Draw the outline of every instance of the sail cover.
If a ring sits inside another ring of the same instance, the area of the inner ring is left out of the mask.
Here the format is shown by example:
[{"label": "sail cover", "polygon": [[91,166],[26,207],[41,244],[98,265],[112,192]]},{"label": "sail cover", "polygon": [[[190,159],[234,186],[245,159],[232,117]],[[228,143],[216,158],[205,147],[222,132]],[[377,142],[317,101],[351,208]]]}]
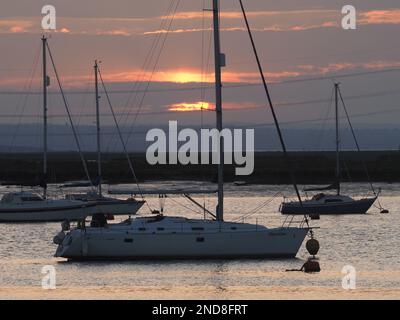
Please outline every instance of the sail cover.
[{"label": "sail cover", "polygon": [[326,187],[314,188],[308,188],[303,191],[322,191],[331,190],[335,190],[339,188],[339,183],[337,182],[334,183]]}]

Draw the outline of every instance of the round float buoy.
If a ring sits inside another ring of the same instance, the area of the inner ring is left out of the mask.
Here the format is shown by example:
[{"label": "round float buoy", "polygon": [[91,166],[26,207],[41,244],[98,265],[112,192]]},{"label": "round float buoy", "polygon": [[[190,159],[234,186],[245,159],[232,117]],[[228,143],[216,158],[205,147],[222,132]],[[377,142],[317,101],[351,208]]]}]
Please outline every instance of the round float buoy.
[{"label": "round float buoy", "polygon": [[306,248],[310,255],[314,256],[318,253],[319,249],[320,248],[319,243],[316,239],[312,238],[306,242]]},{"label": "round float buoy", "polygon": [[307,273],[321,272],[320,266],[318,261],[314,259],[308,259],[303,265],[302,270]]}]

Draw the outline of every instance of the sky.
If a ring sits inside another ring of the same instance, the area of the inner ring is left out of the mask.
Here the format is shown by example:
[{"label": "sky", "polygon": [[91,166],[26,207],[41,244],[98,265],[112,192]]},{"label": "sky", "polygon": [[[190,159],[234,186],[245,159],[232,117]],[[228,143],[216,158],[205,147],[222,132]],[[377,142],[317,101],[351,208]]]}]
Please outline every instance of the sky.
[{"label": "sky", "polygon": [[[16,147],[36,144],[23,138],[40,133],[41,98],[40,94],[40,37],[44,32],[41,28],[41,10],[44,5],[54,5],[57,13],[57,29],[47,33],[49,43],[75,124],[84,131],[94,124],[93,64],[95,59],[101,60],[100,68],[120,125],[135,139],[143,140],[144,135],[138,138],[135,133],[145,131],[149,128],[166,126],[169,120],[177,120],[181,126],[210,126],[214,124],[213,101],[213,54],[210,12],[202,10],[211,8],[211,0],[114,0],[57,0],[1,0],[0,9],[0,129],[9,132],[0,138],[0,146],[10,145]],[[361,145],[368,149],[381,148],[397,148],[400,144],[400,131],[396,131],[400,112],[398,101],[400,93],[400,4],[398,0],[301,0],[263,1],[243,0],[279,119],[290,140],[294,130],[304,132],[296,140],[299,149],[312,148],[307,140],[324,131],[332,130],[332,93],[334,81],[340,81],[343,95],[354,125],[359,131],[376,130],[380,139],[369,139],[370,135],[363,135]],[[223,70],[224,126],[258,127],[269,126],[272,120],[237,0],[221,0],[221,47],[226,56],[227,65]],[[50,123],[54,132],[54,147],[70,143],[60,132],[66,128],[68,121],[54,75],[49,65],[51,82],[49,101]],[[352,4],[357,10],[357,30],[344,30],[341,26],[342,6]],[[102,125],[111,132],[112,118],[105,97],[101,94]],[[114,135],[103,133],[108,145]],[[326,140],[326,147],[330,148],[333,144],[331,140]],[[274,140],[275,136],[271,134],[263,138]],[[90,147],[92,134],[85,143]],[[390,135],[391,144],[385,144]]]}]

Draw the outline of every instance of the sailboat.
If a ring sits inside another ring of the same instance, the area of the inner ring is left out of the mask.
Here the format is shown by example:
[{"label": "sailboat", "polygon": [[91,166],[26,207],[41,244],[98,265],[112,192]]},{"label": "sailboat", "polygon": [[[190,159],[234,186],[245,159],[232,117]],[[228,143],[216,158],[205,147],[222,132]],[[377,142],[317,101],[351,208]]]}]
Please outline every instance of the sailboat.
[{"label": "sailboat", "polygon": [[[97,154],[97,178],[95,183],[97,186],[97,191],[93,191],[85,193],[73,194],[67,194],[65,199],[79,200],[95,204],[99,214],[116,215],[130,215],[135,214],[142,207],[145,202],[134,199],[136,198],[131,197],[125,200],[104,196],[102,190],[102,173],[101,154],[100,114],[98,81],[99,69],[98,61],[96,60],[94,65],[95,81],[95,92],[96,110]],[[92,186],[92,182],[89,183],[85,182],[71,183],[70,186]]]},{"label": "sailboat", "polygon": [[[339,83],[335,83],[335,93],[336,145],[336,168],[335,173],[336,177],[336,181],[329,186],[318,188],[309,188],[305,189],[306,192],[319,191],[319,193],[315,194],[311,199],[302,201],[302,203],[295,201],[283,202],[280,207],[280,211],[282,214],[295,215],[312,215],[316,216],[320,215],[343,214],[365,214],[375,202],[378,196],[373,189],[372,184],[371,185],[374,195],[373,197],[359,199],[355,199],[349,196],[341,194],[340,144],[339,133],[339,112],[338,108],[339,102]],[[334,190],[337,192],[329,194],[323,193],[323,191],[329,191]]]},{"label": "sailboat", "polygon": [[22,191],[18,192],[12,192],[4,194],[0,202],[0,222],[37,222],[60,221],[68,220],[73,221],[80,220],[94,212],[95,204],[77,200],[67,199],[50,199],[47,194],[47,88],[50,84],[50,80],[47,74],[46,52],[47,48],[47,39],[44,35],[42,38],[43,62],[43,171],[41,181],[37,183],[43,188],[43,196],[33,192]]},{"label": "sailboat", "polygon": [[[54,243],[58,245],[55,256],[72,260],[111,259],[186,259],[193,258],[200,259],[223,258],[290,258],[295,257],[305,238],[310,231],[310,227],[301,224],[297,228],[289,225],[276,228],[269,228],[258,224],[242,223],[224,221],[224,200],[223,161],[219,161],[218,170],[218,177],[217,204],[215,214],[210,212],[214,219],[193,219],[177,216],[166,216],[160,213],[154,216],[132,217],[123,222],[110,224],[105,221],[92,221],[90,226],[86,226],[84,220],[74,229],[64,228],[55,236]],[[219,0],[213,0],[213,21],[215,69],[216,117],[218,130],[222,131],[222,110],[221,69],[224,64],[224,55],[220,52],[219,13]],[[223,150],[220,144],[218,148],[219,157],[223,160]],[[182,194],[188,196],[189,191],[182,190]]]}]

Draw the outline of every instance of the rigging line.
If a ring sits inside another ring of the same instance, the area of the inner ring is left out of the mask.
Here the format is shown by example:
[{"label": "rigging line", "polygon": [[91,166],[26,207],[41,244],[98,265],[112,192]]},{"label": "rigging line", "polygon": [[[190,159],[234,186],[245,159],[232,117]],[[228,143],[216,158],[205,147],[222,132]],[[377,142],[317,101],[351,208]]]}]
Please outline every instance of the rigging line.
[{"label": "rigging line", "polygon": [[[359,153],[361,150],[358,141],[348,113],[347,108],[342,95],[340,87],[338,89],[341,102],[348,122],[357,150]],[[369,173],[366,165],[363,159],[362,160],[362,164],[368,180],[372,191],[376,196],[376,193],[373,185],[371,181]]]},{"label": "rigging line", "polygon": [[[81,126],[80,126],[82,118],[85,117],[85,114],[83,113],[87,106],[88,96],[89,95],[85,94],[80,105],[79,112],[77,116],[76,126],[77,128],[78,135],[81,136]],[[87,82],[86,87],[86,92],[88,92],[90,87],[90,84],[94,82],[93,72],[90,72],[92,78]],[[85,140],[81,140],[82,146],[84,149],[86,145],[87,147],[87,144]],[[93,115],[89,115],[92,117],[93,117]]]},{"label": "rigging line", "polygon": [[[332,103],[332,99],[320,99],[316,100],[306,100],[294,102],[289,102],[275,103],[275,106],[284,107],[292,106],[307,105],[328,102]],[[395,95],[400,94],[400,92],[396,91],[382,91],[378,92],[369,94],[344,97],[348,100],[356,100],[368,98],[373,97],[377,97],[391,94]],[[256,106],[252,106],[244,108],[240,108],[226,109],[226,112],[236,112],[263,109],[265,108],[265,105],[260,105]],[[149,115],[166,114],[172,112],[169,110],[162,111],[156,111],[142,112],[141,115]],[[400,111],[400,109],[392,109],[390,110],[385,110],[377,112],[372,112],[358,115],[367,115],[382,114],[390,112],[396,112]],[[17,118],[20,116],[13,114],[0,114],[0,118]],[[64,116],[62,115],[52,114],[54,115],[49,115],[49,118],[59,118]],[[30,114],[28,115],[21,115],[22,118],[32,118],[37,116]],[[81,113],[80,117],[92,117],[92,114],[85,114]],[[215,111],[212,109],[204,109],[203,107],[203,111]],[[192,110],[191,113],[201,112],[199,110]],[[105,117],[111,116],[110,114],[101,114]],[[128,116],[130,115],[127,113],[119,113]],[[319,118],[316,120],[325,120],[325,118]],[[326,118],[327,121],[332,118]],[[110,94],[110,91],[107,92]]]},{"label": "rigging line", "polygon": [[[327,99],[328,100],[314,100],[294,102],[282,103],[275,103],[275,106],[283,107],[297,105],[306,105],[315,104],[321,102],[333,102]],[[226,112],[239,112],[253,110],[261,109],[265,109],[265,105],[258,105],[244,108],[240,108],[226,109]],[[360,113],[352,116],[355,117],[369,115],[381,114],[397,112],[400,112],[400,108],[395,108],[397,109],[384,110],[377,112]],[[152,115],[167,114],[172,112],[169,110],[165,110],[163,111],[156,111],[142,112],[141,116]],[[19,116],[14,114],[0,114],[0,118],[19,118]],[[351,96],[346,98],[348,100],[353,100],[364,99],[366,96]],[[308,120],[302,120],[298,122],[303,122],[321,120],[330,120],[334,118],[319,118]],[[49,119],[54,117],[54,119],[64,117],[63,115],[57,114],[49,115]],[[37,116],[33,114],[26,115],[21,115],[22,118],[36,118]],[[93,114],[81,114],[80,117],[93,117]],[[208,112],[213,112],[215,109],[207,109],[203,108],[203,111]],[[108,118],[111,114],[105,113],[101,115]],[[192,115],[201,110],[191,110]],[[340,119],[344,119],[346,117],[340,117]],[[380,94],[376,94],[378,95],[373,96],[380,96]],[[185,113],[189,115],[189,112]],[[285,123],[291,123],[290,121]],[[292,123],[296,123],[296,121]],[[127,115],[127,113],[124,114]]]},{"label": "rigging line", "polygon": [[[12,152],[14,148],[15,139],[21,125],[23,115],[26,109],[29,94],[25,94],[23,99],[22,102],[22,109],[19,115],[18,122],[13,134],[10,145],[9,152]],[[41,50],[41,45],[39,45],[36,55],[35,55],[33,63],[32,68],[30,71],[30,77],[29,84],[26,85],[27,91],[30,92],[32,87],[33,80],[35,76]],[[18,103],[19,107],[20,103]]]},{"label": "rigging line", "polygon": [[74,137],[79,153],[80,158],[86,175],[88,180],[90,183],[92,188],[94,188],[94,186],[90,176],[86,162],[83,155],[79,140],[72,117],[70,113],[67,101],[60,80],[52,54],[49,44],[46,41],[46,46],[48,50],[50,58],[57,81],[62,97],[64,104],[69,120],[73,133]]},{"label": "rigging line", "polygon": [[[355,114],[351,117],[356,118],[380,114],[399,113],[400,111],[399,109],[391,109],[389,110],[381,111]],[[319,122],[325,120],[332,120],[335,118],[326,118],[328,119],[320,118],[316,118],[314,119],[300,120],[281,122],[281,124],[288,125],[307,123],[315,122]],[[255,123],[249,128],[258,128],[269,127],[274,125],[274,123],[265,123],[259,124]],[[40,117],[40,115],[31,115],[28,117],[33,118],[39,120],[32,124],[38,124]],[[235,128],[241,129],[250,127],[247,125],[236,125]],[[15,117],[12,115],[0,115],[0,118],[10,118]],[[64,136],[70,134],[66,133],[54,133],[54,135]],[[60,115],[49,116],[49,119],[63,117]],[[148,131],[137,131],[134,133],[140,134],[144,134]],[[83,133],[80,135],[94,135],[91,133]],[[12,134],[5,134],[1,135],[10,137]],[[21,134],[19,136],[28,136],[31,134]],[[109,133],[105,132],[104,135],[110,135],[114,133]],[[151,115],[159,113],[145,113]],[[113,115],[107,114],[101,116],[111,116]],[[124,134],[128,135],[128,132],[124,132]],[[345,117],[341,117],[340,119],[345,119]],[[91,114],[86,116],[92,116]],[[208,129],[213,129],[211,127]],[[203,128],[207,128],[209,127],[205,127]]]},{"label": "rigging line", "polygon": [[159,62],[160,57],[165,45],[167,39],[175,16],[181,0],[178,0],[175,7],[166,33],[161,45],[161,47],[157,57],[150,77],[149,80],[146,85],[146,89],[142,96],[142,97],[139,104],[138,109],[133,120],[130,132],[127,137],[126,140],[127,144],[129,140],[134,131],[136,121],[143,106],[143,103],[147,93],[147,91],[149,88],[154,74]]},{"label": "rigging line", "polygon": [[176,200],[171,197],[166,197],[166,199],[170,200],[180,206],[197,214],[202,215],[203,215],[203,213],[195,210],[195,209],[192,208],[183,204]]},{"label": "rigging line", "polygon": [[[97,68],[103,88],[105,92],[106,98],[112,114],[113,118],[119,137],[125,154],[128,162],[129,167],[134,179],[142,200],[144,200],[144,196],[142,192],[134,169],[133,164],[128,153],[119,125],[112,105],[110,97],[108,94],[107,89],[103,80],[102,74],[99,67]],[[153,211],[146,200],[146,204],[151,213]]]},{"label": "rigging line", "polygon": [[318,137],[317,150],[321,150],[321,146],[325,131],[324,129],[330,113],[331,109],[333,105],[334,88],[332,88],[331,91],[331,97],[329,101],[327,110],[326,110],[323,122],[321,123],[320,130],[321,134]]},{"label": "rigging line", "polygon": [[[400,71],[400,67],[395,69],[388,69],[373,71],[355,73],[335,74],[337,75],[327,76],[315,77],[295,79],[278,81],[269,83],[269,86],[273,86],[293,83],[304,82],[318,81],[325,80],[331,80],[349,77],[355,77],[367,75],[372,74],[376,74]],[[199,90],[199,86],[191,86],[193,87],[181,88],[168,88],[164,89],[160,88],[157,89],[147,90],[147,93],[172,92],[176,92],[193,91]],[[257,87],[262,86],[262,84],[256,83],[229,83],[224,85],[224,89],[232,89],[246,87]],[[21,94],[38,95],[42,93],[38,91],[34,92],[8,91],[0,91],[0,95],[17,95]],[[113,90],[108,92],[111,94],[122,94],[131,93],[133,90]],[[79,91],[68,91],[68,94],[85,94],[85,92]],[[206,86],[204,90],[211,90],[215,88],[211,86]],[[57,92],[49,92],[48,95],[56,94],[60,94]],[[144,90],[138,90],[138,92],[144,92]],[[94,94],[90,92],[89,94]]]},{"label": "rigging line", "polygon": [[88,94],[87,93],[89,92],[91,84],[92,83],[94,82],[92,70],[91,70],[90,74],[91,76],[90,81],[87,82],[84,96],[82,99],[79,110],[77,122],[77,126],[79,127],[82,117],[86,116],[85,115],[83,112],[86,108],[88,99],[87,98]]},{"label": "rigging line", "polygon": [[[135,94],[133,98],[133,104],[137,100],[138,94],[141,91],[137,90],[141,87],[143,81],[146,74],[146,70],[151,67],[149,66],[153,60],[154,55],[159,44],[160,40],[164,35],[160,33],[156,35],[156,36],[152,43],[152,45],[147,55],[143,65],[141,74],[138,76],[137,80],[134,84],[131,91],[129,92],[129,96],[125,105],[122,112],[126,112],[128,109],[128,114],[125,118],[123,125],[127,125],[128,117],[132,110],[128,108],[132,99],[133,92]],[[173,5],[175,0],[172,0],[169,6],[165,15],[165,18],[161,20],[160,26],[160,30],[162,30],[167,21],[167,17],[169,17],[172,11]],[[114,136],[108,141],[107,150],[109,150],[111,142],[114,140],[115,136]],[[121,114],[119,121],[122,121],[122,116]]]},{"label": "rigging line", "polygon": [[[149,53],[146,57],[146,59],[142,68],[142,72],[139,76],[133,88],[129,94],[129,96],[124,108],[123,111],[124,112],[128,111],[124,121],[123,126],[125,126],[132,111],[132,109],[128,109],[133,93],[136,92],[133,99],[133,103],[135,103],[137,99],[139,91],[140,93],[143,90],[139,90],[142,84],[148,68],[150,68],[151,63],[156,52],[156,50],[159,45],[160,39],[165,36],[161,33],[156,36],[153,42]],[[172,0],[168,8],[164,20],[163,18],[160,25],[160,29],[164,29],[164,26],[167,22],[168,18],[171,14],[175,0]],[[109,141],[107,147],[107,151],[111,150],[110,149],[110,145],[116,136],[114,134]],[[122,114],[120,117],[120,121],[122,121]]]},{"label": "rigging line", "polygon": [[[155,53],[156,48],[157,48],[162,35],[160,32],[159,34],[157,34],[153,41],[150,49],[148,54],[146,56],[142,69],[142,71],[137,80],[134,84],[133,89],[130,94],[128,98],[124,109],[128,108],[131,101],[132,95],[135,92],[134,89],[141,85],[141,81],[145,75],[146,71],[150,65],[151,62]],[[160,23],[159,30],[163,29],[167,21],[167,17],[169,17],[175,0],[171,0],[164,17],[161,21]],[[133,100],[135,103],[137,95],[137,91],[136,94]]]},{"label": "rigging line", "polygon": [[254,208],[252,210],[245,214],[233,220],[235,222],[245,219],[246,219],[252,216],[262,209],[263,208],[272,202],[275,198],[275,197],[279,195],[279,193],[277,193],[269,199],[265,201],[261,204]]},{"label": "rigging line", "polygon": [[245,22],[246,26],[249,36],[260,74],[269,105],[271,111],[282,148],[285,160],[287,164],[289,169],[292,182],[299,201],[300,205],[303,206],[301,197],[296,183],[295,178],[290,161],[286,148],[286,147],[274,108],[265,77],[264,74],[261,63],[259,59],[257,51],[250,27],[245,10],[243,5],[242,0],[239,1]]},{"label": "rigging line", "polygon": [[[135,93],[135,95],[133,99],[133,102],[135,102],[139,91],[134,88],[140,88],[146,74],[147,69],[149,68],[152,61],[160,40],[163,36],[162,34],[157,34],[147,55],[143,65],[141,74],[138,77],[132,89],[125,105],[124,110],[126,110],[129,106],[131,102],[133,93]],[[165,17],[169,16],[172,9],[173,7],[174,1],[175,0],[171,1],[166,13]],[[160,29],[164,29],[164,24],[166,24],[167,18],[163,18],[165,19],[162,19],[160,25]],[[120,118],[121,122],[122,118]]]},{"label": "rigging line", "polygon": [[278,191],[273,194],[270,198],[254,208],[248,212],[244,214],[233,221],[239,221],[248,217],[255,214],[256,213],[267,205],[271,203],[278,195],[284,193],[282,192],[286,187],[287,186],[282,186]]},{"label": "rigging line", "polygon": [[[178,7],[180,3],[180,0],[178,0],[175,5],[173,13],[171,16],[168,27],[162,42],[161,41],[161,46],[156,58],[152,71],[147,83],[141,99],[139,103],[138,109],[135,115],[132,125],[132,133],[139,114],[142,108],[144,100],[147,94],[147,92],[149,88],[156,68],[157,68],[161,54],[165,45],[170,30],[176,13]],[[131,136],[128,136],[127,141],[127,143],[130,137]]]}]

